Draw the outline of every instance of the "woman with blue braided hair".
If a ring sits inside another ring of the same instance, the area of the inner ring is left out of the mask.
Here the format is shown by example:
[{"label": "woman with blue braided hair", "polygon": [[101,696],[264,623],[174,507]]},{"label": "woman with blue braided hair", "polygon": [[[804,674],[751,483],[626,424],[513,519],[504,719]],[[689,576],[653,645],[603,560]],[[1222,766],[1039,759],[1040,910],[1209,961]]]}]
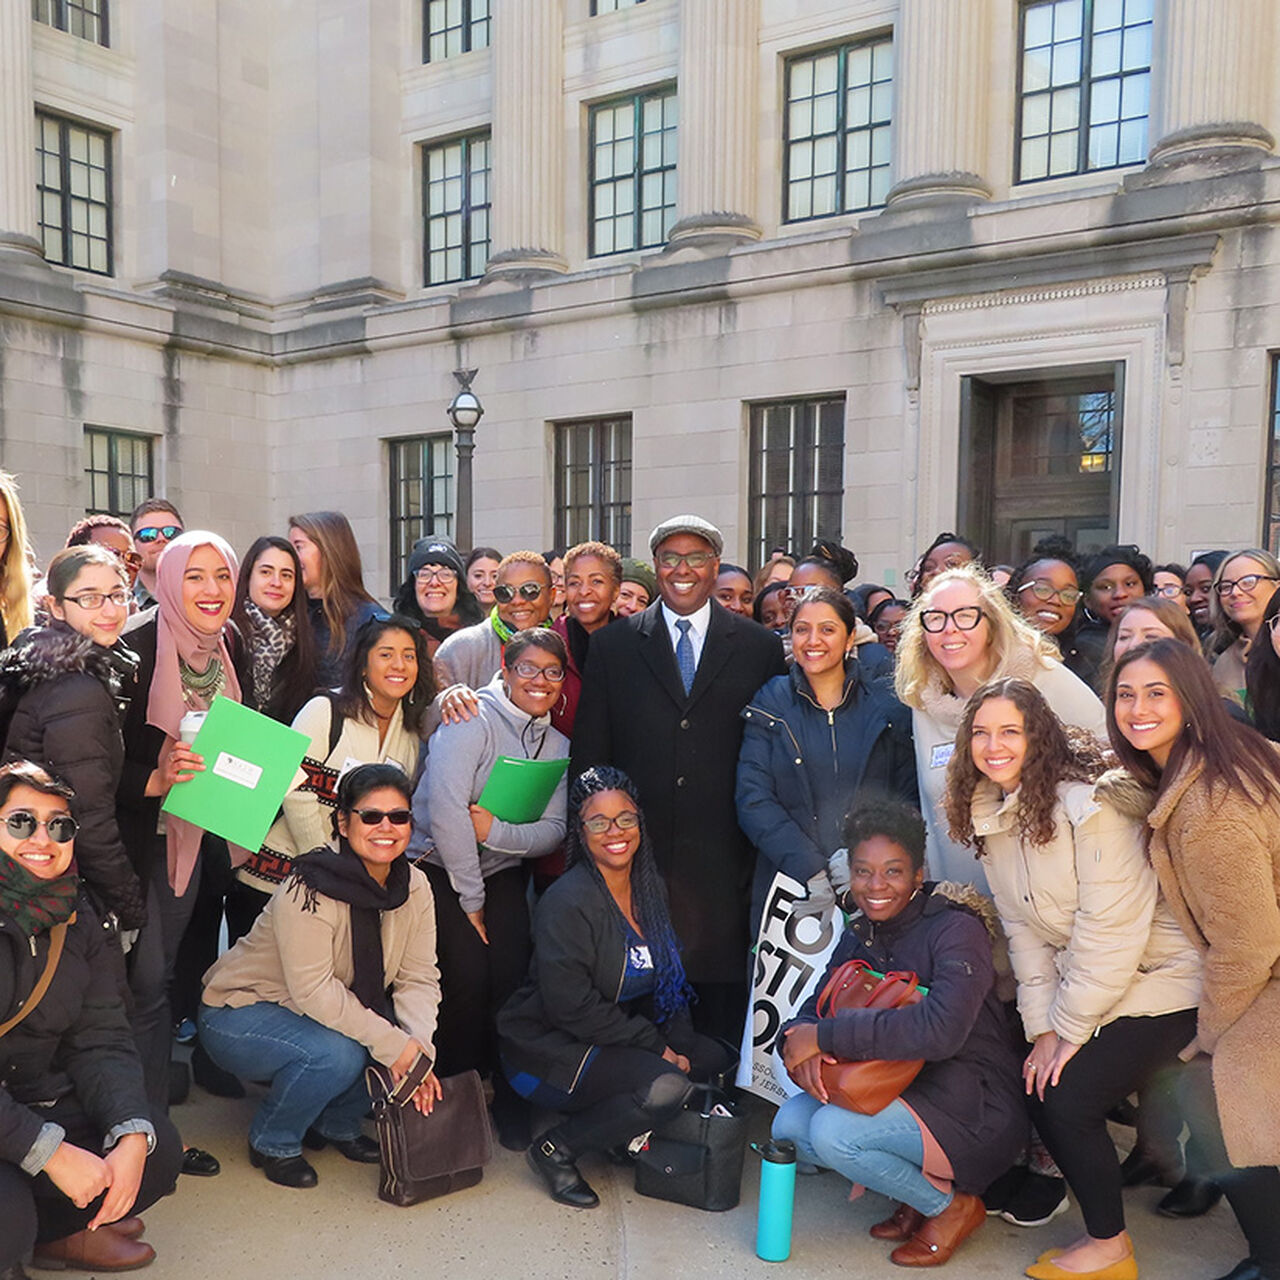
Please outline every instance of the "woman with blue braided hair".
[{"label": "woman with blue braided hair", "polygon": [[537,1105],[569,1114],[532,1144],[526,1156],[558,1203],[592,1209],[600,1202],[577,1168],[576,1159],[587,1152],[608,1151],[657,1126],[681,1109],[696,1079],[706,1079],[727,1069],[734,1055],[724,1044],[694,1032],[689,1015],[689,990],[634,782],[617,768],[598,766],[586,770],[570,788],[566,848],[567,870],[542,897],[535,916],[533,957],[528,978],[499,1014],[498,1026],[503,1064],[513,1089]]}]

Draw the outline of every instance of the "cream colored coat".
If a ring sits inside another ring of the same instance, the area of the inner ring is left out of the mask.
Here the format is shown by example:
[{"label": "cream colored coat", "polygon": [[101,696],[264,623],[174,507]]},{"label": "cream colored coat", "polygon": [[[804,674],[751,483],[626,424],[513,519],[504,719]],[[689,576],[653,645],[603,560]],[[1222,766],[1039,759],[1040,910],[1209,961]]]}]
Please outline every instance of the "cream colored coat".
[{"label": "cream colored coat", "polygon": [[1204,956],[1204,985],[1198,1020],[1197,1047],[1213,1056],[1213,1080],[1223,1134],[1232,1163],[1239,1167],[1280,1164],[1280,963],[1280,797],[1273,792],[1258,806],[1237,789],[1204,782],[1202,765],[1193,765],[1169,782],[1149,816],[1149,856],[1174,916]]},{"label": "cream colored coat", "polygon": [[1045,845],[1029,845],[1016,831],[1017,791],[1006,798],[994,784],[985,780],[975,792],[972,809],[974,832],[985,841],[982,861],[1009,943],[1010,959],[1017,982],[1017,1005],[1029,1040],[1051,1030],[1071,1043],[1082,1044],[1100,1027],[1120,1018],[1157,1015],[1195,1007],[1201,992],[1201,959],[1159,894],[1157,878],[1145,855],[1141,819],[1116,807],[1124,792],[1141,790],[1118,770],[1094,784],[1069,781],[1058,786],[1054,838]]}]

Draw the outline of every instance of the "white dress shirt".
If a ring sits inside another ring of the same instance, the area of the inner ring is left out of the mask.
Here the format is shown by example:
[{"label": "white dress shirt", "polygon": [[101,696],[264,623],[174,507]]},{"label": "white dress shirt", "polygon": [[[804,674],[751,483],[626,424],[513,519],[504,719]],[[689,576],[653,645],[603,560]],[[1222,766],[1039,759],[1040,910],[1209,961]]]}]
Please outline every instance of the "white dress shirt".
[{"label": "white dress shirt", "polygon": [[673,653],[675,653],[681,634],[676,625],[682,618],[691,623],[688,634],[692,646],[695,672],[699,663],[711,616],[711,602],[709,599],[699,610],[689,615],[680,615],[671,610],[664,601],[660,606],[661,614],[668,631]]}]

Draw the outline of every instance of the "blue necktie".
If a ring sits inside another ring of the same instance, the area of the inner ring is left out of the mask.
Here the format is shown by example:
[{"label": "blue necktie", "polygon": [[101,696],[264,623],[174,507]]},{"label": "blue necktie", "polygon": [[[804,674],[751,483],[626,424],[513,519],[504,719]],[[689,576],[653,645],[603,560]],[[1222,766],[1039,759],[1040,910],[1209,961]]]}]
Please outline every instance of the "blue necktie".
[{"label": "blue necktie", "polygon": [[692,642],[689,633],[693,624],[687,619],[680,619],[675,623],[680,635],[675,652],[682,683],[686,694],[690,691],[695,675],[696,667]]}]

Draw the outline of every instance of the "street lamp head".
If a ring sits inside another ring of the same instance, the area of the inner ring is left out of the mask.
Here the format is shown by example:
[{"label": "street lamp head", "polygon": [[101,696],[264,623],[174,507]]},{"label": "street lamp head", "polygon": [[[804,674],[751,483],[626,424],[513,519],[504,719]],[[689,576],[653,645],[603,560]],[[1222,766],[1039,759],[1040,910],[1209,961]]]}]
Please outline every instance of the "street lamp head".
[{"label": "street lamp head", "polygon": [[454,376],[460,388],[447,408],[447,413],[456,428],[467,430],[474,428],[483,415],[484,409],[477,396],[470,389],[477,370],[454,370]]}]

